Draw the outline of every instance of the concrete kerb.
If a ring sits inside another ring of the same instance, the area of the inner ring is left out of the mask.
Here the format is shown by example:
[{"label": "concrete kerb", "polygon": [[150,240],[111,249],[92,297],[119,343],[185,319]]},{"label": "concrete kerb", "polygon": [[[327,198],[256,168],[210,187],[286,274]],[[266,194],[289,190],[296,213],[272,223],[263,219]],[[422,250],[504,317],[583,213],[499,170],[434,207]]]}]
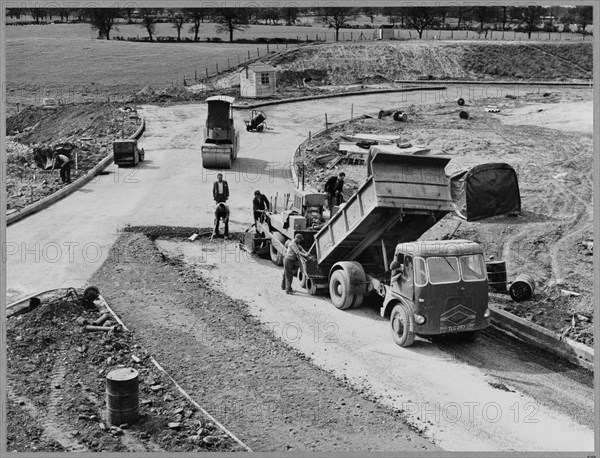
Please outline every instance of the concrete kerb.
[{"label": "concrete kerb", "polygon": [[558,334],[551,331],[541,326],[514,315],[496,307],[490,306],[492,324],[498,329],[506,333],[511,334],[524,341],[581,366],[591,371],[594,371],[594,349],[568,338],[563,338]]},{"label": "concrete kerb", "polygon": [[[85,174],[69,185],[50,195],[18,211],[17,213],[7,216],[6,225],[9,226],[24,218],[40,211],[48,207],[54,203],[71,194],[88,183],[99,173],[111,164],[113,160],[113,155],[111,153]],[[128,138],[135,139],[139,139],[145,129],[145,120],[142,118],[142,123],[136,132]]]},{"label": "concrete kerb", "polygon": [[[197,403],[175,380],[156,360],[145,348],[143,349],[150,355],[149,358],[156,368],[162,372],[167,376],[182,395],[191,403],[204,415],[222,430],[228,436],[244,448],[247,452],[252,452],[251,448],[238,438],[215,418]],[[28,313],[28,302],[30,298],[40,296],[49,293],[59,291],[67,288],[58,288],[60,289],[48,290],[32,295],[13,303],[7,306],[7,309],[14,309],[18,313],[14,313],[10,316]],[[100,295],[96,301],[99,310],[105,309],[113,316],[115,320],[124,330],[129,331],[126,325],[108,304],[104,298]]]},{"label": "concrete kerb", "polygon": [[411,88],[389,89],[380,89],[360,91],[350,91],[337,93],[317,95],[315,96],[306,96],[261,102],[244,105],[234,103],[233,107],[237,109],[250,109],[272,105],[276,105],[297,102],[322,99],[325,98],[330,98],[363,95],[368,95],[382,93],[411,92],[422,91],[431,91],[446,90],[446,86],[435,86],[437,87],[421,88]]},{"label": "concrete kerb", "polygon": [[[491,319],[491,325],[501,331],[514,336],[530,344],[534,345],[591,371],[594,371],[594,349],[567,338],[563,338],[559,335],[542,327],[496,307],[490,305]],[[292,155],[291,160],[292,177],[297,188],[299,188],[299,179],[297,175],[295,159],[300,149],[312,139],[325,133],[329,129],[322,129],[303,141]],[[333,124],[329,128],[343,125],[358,119],[363,119],[368,116],[364,115]]]}]

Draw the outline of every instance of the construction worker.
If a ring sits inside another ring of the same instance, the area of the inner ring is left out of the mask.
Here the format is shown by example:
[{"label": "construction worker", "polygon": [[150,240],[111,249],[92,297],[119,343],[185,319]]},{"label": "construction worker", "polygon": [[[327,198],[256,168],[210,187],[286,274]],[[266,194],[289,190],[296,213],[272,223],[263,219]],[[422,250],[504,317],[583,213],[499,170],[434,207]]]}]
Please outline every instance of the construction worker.
[{"label": "construction worker", "polygon": [[223,181],[223,174],[218,172],[217,177],[217,181],[214,182],[213,189],[213,197],[216,203],[227,202],[229,195],[229,190],[227,181]]},{"label": "construction worker", "polygon": [[287,241],[285,245],[287,249],[284,259],[284,269],[281,287],[285,290],[287,294],[293,294],[292,284],[294,275],[293,272],[298,256],[307,259],[309,255],[300,245],[304,238],[301,234],[296,234],[294,240]]},{"label": "construction worker", "polygon": [[343,200],[343,188],[345,176],[345,172],[340,172],[337,176],[333,176],[328,179],[325,183],[324,190],[327,195],[327,202],[329,211],[331,212],[334,205],[340,205]]},{"label": "construction worker", "polygon": [[263,220],[264,211],[269,211],[270,207],[267,197],[258,190],[257,189],[254,193],[253,205],[253,209],[254,223],[258,220],[264,221]]},{"label": "construction worker", "polygon": [[222,220],[224,224],[224,238],[228,240],[228,223],[230,214],[228,206],[224,202],[219,202],[215,209],[215,223],[214,227],[213,236],[214,237],[219,235],[219,229],[220,221]]},{"label": "construction worker", "polygon": [[54,163],[53,168],[60,167],[60,177],[63,183],[67,183],[67,184],[71,183],[71,162],[68,156],[64,154],[54,153]]}]

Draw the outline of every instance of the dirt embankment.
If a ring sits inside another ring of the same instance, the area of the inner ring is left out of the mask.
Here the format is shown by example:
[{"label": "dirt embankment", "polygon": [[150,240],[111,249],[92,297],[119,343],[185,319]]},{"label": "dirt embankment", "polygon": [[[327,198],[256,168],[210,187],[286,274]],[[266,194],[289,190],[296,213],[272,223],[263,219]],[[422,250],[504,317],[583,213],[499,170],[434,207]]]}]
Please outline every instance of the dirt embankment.
[{"label": "dirt embankment", "polygon": [[72,168],[71,174],[73,181],[86,173],[111,152],[111,144],[114,139],[132,135],[140,125],[141,120],[135,111],[121,111],[122,106],[115,104],[84,104],[62,106],[55,110],[45,110],[39,107],[28,108],[7,119],[7,160],[6,167],[7,207],[9,212],[20,209],[57,191],[65,185],[60,180],[57,170],[45,170],[39,167],[34,159],[34,150],[38,148],[48,148],[52,150],[57,144],[70,143],[75,147],[71,152]]},{"label": "dirt embankment", "polygon": [[[582,122],[579,130],[570,122],[571,112],[590,107],[592,91],[562,91],[546,95],[531,93],[520,98],[519,102],[510,99],[494,98],[471,101],[464,107],[470,114],[470,120],[459,119],[459,108],[454,101],[431,106],[380,107],[384,109],[402,108],[408,115],[408,122],[395,122],[392,117],[359,120],[336,129],[312,142],[299,159],[307,164],[306,176],[309,187],[320,190],[328,177],[341,171],[346,173],[346,197],[350,197],[367,178],[366,165],[340,164],[329,170],[317,162],[318,157],[336,157],[339,141],[348,141],[344,136],[360,133],[397,134],[400,138],[399,143],[408,142],[430,148],[432,153],[471,157],[510,164],[517,171],[521,196],[522,214],[518,217],[500,217],[474,222],[462,222],[454,237],[473,240],[481,243],[487,256],[506,261],[509,283],[520,273],[531,273],[536,281],[536,291],[532,300],[517,304],[509,300],[498,300],[497,305],[540,325],[591,346],[593,342],[593,247],[592,170],[592,143],[591,124]],[[498,105],[502,111],[498,114],[487,113],[484,108],[490,104]],[[555,118],[550,127],[535,125],[537,116],[546,125],[547,117]],[[562,118],[567,129],[559,130],[555,127]]]},{"label": "dirt embankment", "polygon": [[[142,452],[165,451],[227,451],[240,450],[240,446],[221,431],[179,393],[170,380],[154,366],[145,350],[133,334],[127,331],[85,332],[83,327],[102,316],[97,310],[81,301],[58,298],[40,306],[32,312],[8,319],[7,328],[8,351],[7,356],[9,408],[7,414],[9,419],[7,447],[9,451],[133,451]],[[139,374],[140,420],[134,424],[111,425],[107,421],[107,408],[105,392],[106,376],[111,370],[124,366],[135,368]],[[115,322],[105,321],[101,326],[114,326]]]},{"label": "dirt embankment", "polygon": [[421,79],[483,80],[576,81],[592,81],[592,43],[494,42],[444,42],[394,41],[382,43],[365,42],[324,44],[302,47],[268,56],[263,60],[278,69],[278,82],[280,86],[301,85],[303,78],[312,77],[312,83],[337,85],[361,83],[366,84]]}]

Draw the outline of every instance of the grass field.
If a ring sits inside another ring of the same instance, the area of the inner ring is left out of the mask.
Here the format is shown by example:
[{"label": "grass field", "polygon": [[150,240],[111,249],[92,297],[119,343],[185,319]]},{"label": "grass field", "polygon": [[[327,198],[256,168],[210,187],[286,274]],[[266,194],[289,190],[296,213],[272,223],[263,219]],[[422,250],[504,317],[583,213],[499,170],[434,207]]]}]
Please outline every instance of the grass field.
[{"label": "grass field", "polygon": [[[195,43],[109,41],[97,39],[97,33],[87,24],[56,24],[46,25],[8,26],[5,30],[7,97],[8,103],[40,104],[43,97],[56,96],[67,102],[78,102],[100,98],[122,99],[149,85],[155,88],[193,82],[195,78],[201,79],[234,66],[248,58],[254,59],[267,53],[267,45],[205,42]],[[295,27],[254,25],[241,32],[236,32],[233,38],[290,38],[332,40],[332,31],[318,24],[312,27],[294,26]],[[486,64],[487,51],[482,48],[466,61],[474,72],[503,76],[504,71],[514,67],[515,62],[504,64],[494,71],[494,62]],[[444,76],[456,61],[449,62],[448,56],[439,53],[427,66],[448,61],[439,73],[433,69],[417,69],[409,66],[418,77],[419,73]],[[120,24],[118,29],[111,36],[146,37],[146,31],[136,24]],[[402,43],[410,43],[409,48],[430,44],[437,46],[448,41],[433,40],[433,31],[423,35],[431,39],[406,42],[394,41],[380,42],[402,46]],[[217,34],[215,24],[207,23],[201,26],[200,35],[201,40],[215,37],[228,38]],[[170,23],[157,24],[156,36],[175,36],[175,31]],[[367,63],[377,56],[365,56],[359,64],[367,70],[388,65],[382,61]],[[361,30],[341,30],[341,39],[359,38]],[[414,37],[415,31],[397,30],[398,35],[405,38]],[[564,66],[568,66],[568,56],[547,56],[543,58],[562,59]],[[544,43],[550,46],[547,40],[526,41],[539,48]],[[286,45],[270,45],[270,52],[284,49]],[[365,37],[373,37],[373,30],[363,29]],[[332,60],[316,63],[328,69]],[[452,33],[455,41],[468,32]],[[450,38],[450,31],[441,31],[441,38]],[[192,36],[186,27],[182,34],[183,38]],[[492,41],[502,36],[497,32],[491,35]],[[356,60],[358,56],[348,55],[344,59]],[[473,43],[484,44],[483,40],[468,40]],[[583,76],[592,69],[582,69]],[[511,77],[518,77],[515,72],[509,72]],[[374,44],[373,39],[361,43]],[[570,37],[582,40],[577,34]],[[335,54],[334,60],[344,56]],[[542,38],[548,38],[548,34],[541,34]],[[506,32],[508,37],[517,34]]]}]

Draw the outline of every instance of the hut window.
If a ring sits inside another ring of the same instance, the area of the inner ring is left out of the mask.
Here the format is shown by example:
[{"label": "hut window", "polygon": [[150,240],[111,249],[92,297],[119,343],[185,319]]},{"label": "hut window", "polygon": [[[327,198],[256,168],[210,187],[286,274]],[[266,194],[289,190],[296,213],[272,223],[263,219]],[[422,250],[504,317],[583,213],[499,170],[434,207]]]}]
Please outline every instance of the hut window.
[{"label": "hut window", "polygon": [[262,73],[261,72],[260,77],[261,84],[270,84],[269,73]]}]

